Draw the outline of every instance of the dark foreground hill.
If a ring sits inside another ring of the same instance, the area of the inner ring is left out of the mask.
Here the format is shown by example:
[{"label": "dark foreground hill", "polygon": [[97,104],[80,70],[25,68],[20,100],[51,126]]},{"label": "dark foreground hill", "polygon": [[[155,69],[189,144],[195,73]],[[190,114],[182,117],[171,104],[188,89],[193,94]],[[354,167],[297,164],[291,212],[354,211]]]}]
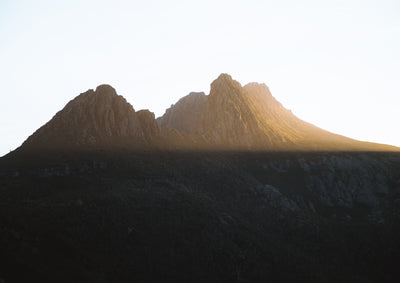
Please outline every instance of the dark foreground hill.
[{"label": "dark foreground hill", "polygon": [[187,152],[91,152],[77,156],[52,154],[25,157],[23,167],[20,160],[1,160],[0,207],[0,277],[7,282],[350,282],[399,282],[400,274],[397,266],[400,261],[400,156],[396,153],[351,153],[315,152],[311,153]]}]

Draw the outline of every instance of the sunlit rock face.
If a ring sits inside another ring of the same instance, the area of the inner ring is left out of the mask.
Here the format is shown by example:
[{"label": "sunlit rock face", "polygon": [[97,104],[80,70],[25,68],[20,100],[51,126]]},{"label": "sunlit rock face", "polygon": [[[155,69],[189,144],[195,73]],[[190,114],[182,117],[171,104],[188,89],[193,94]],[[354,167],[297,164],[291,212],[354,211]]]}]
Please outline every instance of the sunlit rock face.
[{"label": "sunlit rock face", "polygon": [[271,94],[266,84],[252,83],[243,86],[227,74],[221,74],[211,85],[210,93],[207,97],[203,94],[193,93],[181,99],[166,112],[158,121],[161,127],[174,129],[182,133],[190,134],[192,139],[200,142],[191,147],[217,150],[358,150],[386,150],[391,148],[375,144],[361,142],[325,131],[296,117],[293,113],[282,106]]},{"label": "sunlit rock face", "polygon": [[211,84],[211,90],[204,108],[201,120],[201,126],[198,130],[210,144],[219,149],[260,150],[320,150],[367,149],[369,145],[327,132],[299,119],[274,98],[265,84],[250,83],[242,87],[240,83],[232,79],[230,75],[222,74]]},{"label": "sunlit rock face", "polygon": [[228,74],[221,74],[211,85],[211,90],[204,110],[202,116],[202,129],[201,133],[205,136],[207,140],[216,146],[226,147],[249,148],[254,144],[256,139],[263,134],[258,126],[257,121],[246,100],[246,96],[240,84],[233,80]]},{"label": "sunlit rock face", "polygon": [[35,132],[23,145],[27,147],[52,147],[87,146],[91,147],[104,146],[116,146],[120,145],[133,146],[150,141],[159,135],[160,131],[153,114],[148,111],[142,111],[136,112],[132,106],[109,85],[99,85],[95,91],[89,90],[81,94],[71,101],[46,124]]},{"label": "sunlit rock face", "polygon": [[201,132],[206,138],[209,141],[217,147],[239,149],[278,149],[296,147],[296,142],[301,142],[305,135],[304,130],[298,127],[304,123],[281,105],[271,94],[266,84],[251,83],[243,87],[236,81],[226,74],[221,74],[211,85],[211,90],[202,117],[202,127]]},{"label": "sunlit rock face", "polygon": [[[265,85],[250,84],[244,88],[228,74],[221,74],[211,85],[211,90],[209,95],[207,96],[202,93],[192,93],[180,100],[169,108],[163,116],[158,119],[160,126],[164,128],[171,128],[178,131],[194,135],[197,139],[202,141],[202,145],[206,148],[217,149],[254,149],[258,148],[269,149],[274,148],[273,135],[278,136],[285,133],[266,132],[271,129],[267,127],[263,128],[265,116],[273,117],[275,109],[279,111],[287,111],[274,99]],[[286,139],[279,137],[277,142]]]}]

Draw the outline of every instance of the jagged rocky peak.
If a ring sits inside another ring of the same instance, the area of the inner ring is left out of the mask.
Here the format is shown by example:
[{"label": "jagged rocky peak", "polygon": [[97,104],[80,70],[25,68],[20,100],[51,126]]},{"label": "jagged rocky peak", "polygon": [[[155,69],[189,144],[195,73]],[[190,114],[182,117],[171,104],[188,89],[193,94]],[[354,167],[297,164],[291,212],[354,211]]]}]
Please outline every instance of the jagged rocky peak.
[{"label": "jagged rocky peak", "polygon": [[104,95],[117,95],[117,94],[114,88],[111,86],[107,84],[102,84],[97,87],[95,92],[99,95],[103,94]]},{"label": "jagged rocky peak", "polygon": [[235,80],[228,74],[222,73],[217,79],[213,81],[211,85],[210,98],[216,96],[220,96],[229,100],[236,99],[240,99],[241,102],[236,101],[236,103],[249,103],[249,102],[265,104],[266,103],[272,103],[281,106],[281,105],[272,95],[267,85],[263,83],[252,82],[242,86],[239,82]]},{"label": "jagged rocky peak", "polygon": [[232,79],[231,75],[225,74],[221,74],[216,80],[212,82],[209,96],[201,118],[202,132],[206,139],[218,148],[235,149],[248,149],[252,148],[256,137],[260,136],[260,130],[258,127],[258,123],[247,101],[246,93],[240,83]]},{"label": "jagged rocky peak", "polygon": [[25,142],[23,146],[32,147],[59,147],[82,146],[108,146],[119,145],[132,146],[143,142],[147,142],[159,134],[159,129],[152,113],[148,112],[135,112],[134,108],[127,102],[125,98],[117,94],[114,88],[108,85],[99,85],[95,91],[91,89],[81,94],[72,100],[45,125],[38,130]]},{"label": "jagged rocky peak", "polygon": [[215,95],[228,95],[233,96],[238,94],[238,90],[241,90],[242,87],[240,83],[232,79],[233,78],[229,75],[230,74],[222,73],[218,78],[211,83],[210,97],[212,97]]},{"label": "jagged rocky peak", "polygon": [[170,108],[166,112],[158,121],[161,127],[166,127],[175,129],[181,132],[200,135],[202,140],[205,140],[208,147],[214,149],[269,149],[273,148],[275,142],[279,143],[284,140],[281,136],[287,135],[276,128],[275,122],[275,118],[284,117],[279,113],[286,111],[272,96],[266,84],[250,83],[244,87],[238,82],[232,79],[230,75],[223,73],[215,80],[211,84],[210,94],[207,96],[202,93],[199,95],[193,93],[183,98]]},{"label": "jagged rocky peak", "polygon": [[191,134],[196,133],[199,129],[201,117],[207,97],[203,92],[191,92],[190,94],[180,99],[177,103],[166,110],[165,114],[161,117],[157,119],[160,126],[168,128],[175,129],[181,132]]},{"label": "jagged rocky peak", "polygon": [[224,85],[231,84],[236,86],[237,87],[241,87],[241,84],[237,81],[232,79],[232,76],[226,73],[221,73],[218,77],[218,78],[214,80],[211,84],[211,87],[215,87],[219,85]]}]

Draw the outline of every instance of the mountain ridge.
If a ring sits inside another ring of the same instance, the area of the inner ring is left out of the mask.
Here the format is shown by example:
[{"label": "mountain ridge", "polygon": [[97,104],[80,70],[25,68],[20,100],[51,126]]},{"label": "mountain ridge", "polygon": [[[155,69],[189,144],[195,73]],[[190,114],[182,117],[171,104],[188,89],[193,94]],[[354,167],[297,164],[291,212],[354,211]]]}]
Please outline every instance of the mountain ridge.
[{"label": "mountain ridge", "polygon": [[106,149],[121,148],[138,150],[143,149],[174,150],[239,150],[252,151],[301,150],[322,151],[326,150],[353,151],[396,151],[400,149],[393,146],[359,141],[328,132],[298,118],[274,98],[266,85],[253,82],[243,86],[229,75],[224,73],[211,83],[210,92],[207,96],[204,92],[192,92],[167,109],[164,115],[155,119],[155,114],[147,110],[135,111],[132,105],[109,85],[100,85],[94,90],[90,89],[74,98],[48,122],[32,134],[19,148],[23,150],[90,148]]},{"label": "mountain ridge", "polygon": [[114,88],[109,85],[99,85],[95,91],[91,89],[79,95],[72,100],[48,122],[34,133],[23,143],[21,147],[34,148],[71,148],[83,146],[89,147],[114,145],[129,147],[135,147],[150,142],[152,138],[159,135],[160,131],[155,119],[154,115],[147,110],[135,111],[132,105],[127,102],[125,98],[117,94]]}]

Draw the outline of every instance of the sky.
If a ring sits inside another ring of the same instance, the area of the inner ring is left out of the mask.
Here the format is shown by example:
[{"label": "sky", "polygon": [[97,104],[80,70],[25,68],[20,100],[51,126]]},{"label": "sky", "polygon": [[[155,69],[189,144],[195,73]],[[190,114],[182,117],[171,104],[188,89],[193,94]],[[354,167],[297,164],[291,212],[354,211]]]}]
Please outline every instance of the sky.
[{"label": "sky", "polygon": [[252,82],[264,83],[269,86],[273,96],[300,118],[327,130],[356,139],[400,146],[400,51],[400,1],[376,0],[298,1],[294,0],[266,1],[257,0],[235,1],[180,1],[176,0],[162,1],[100,1],[68,0],[50,1],[0,0],[0,156],[20,146],[27,137],[48,121],[74,97],[101,84],[110,84],[134,106],[135,110],[148,109],[158,117],[180,98],[193,91],[203,91],[208,95],[211,83],[221,73],[227,73],[243,85]]}]

